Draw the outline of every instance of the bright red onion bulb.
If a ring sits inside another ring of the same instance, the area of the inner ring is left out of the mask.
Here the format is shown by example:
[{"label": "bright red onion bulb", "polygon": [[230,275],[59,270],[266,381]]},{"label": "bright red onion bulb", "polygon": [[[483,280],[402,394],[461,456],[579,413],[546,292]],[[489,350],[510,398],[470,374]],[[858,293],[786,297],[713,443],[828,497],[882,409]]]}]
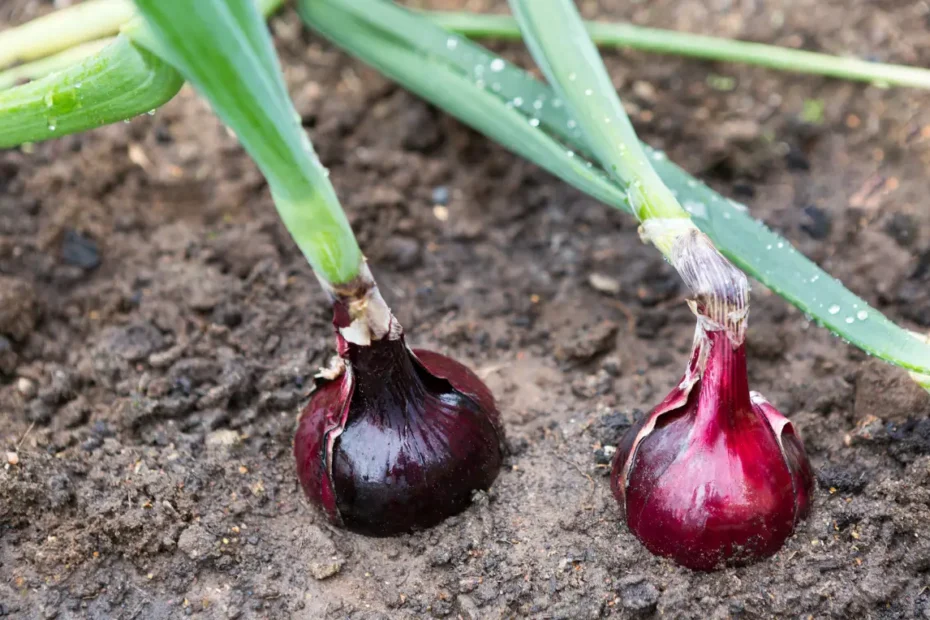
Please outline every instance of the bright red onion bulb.
[{"label": "bright red onion bulb", "polygon": [[699,326],[699,337],[686,378],[640,423],[629,429],[619,444],[613,463],[611,485],[617,500],[625,510],[628,526],[652,553],[668,557],[688,568],[707,571],[747,563],[776,553],[791,534],[796,524],[809,514],[813,482],[811,469],[802,443],[791,423],[760,395],[749,391],[744,343],[734,347],[724,330],[704,332]]},{"label": "bright red onion bulb", "polygon": [[[431,351],[408,349],[398,325],[390,334],[366,344],[354,344],[338,335],[340,353],[346,368],[338,377],[322,382],[300,417],[294,447],[299,479],[310,501],[324,510],[331,521],[361,535],[387,536],[430,527],[468,507],[474,490],[487,489],[498,475],[502,460],[503,431],[491,392],[475,374],[457,361]],[[348,324],[337,305],[336,329]]]}]

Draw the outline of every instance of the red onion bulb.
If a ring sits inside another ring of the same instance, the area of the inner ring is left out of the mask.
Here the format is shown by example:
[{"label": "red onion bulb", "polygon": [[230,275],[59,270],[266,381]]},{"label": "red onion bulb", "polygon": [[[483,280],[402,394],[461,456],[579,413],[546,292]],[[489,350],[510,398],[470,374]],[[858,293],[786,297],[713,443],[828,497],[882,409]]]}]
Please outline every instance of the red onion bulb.
[{"label": "red onion bulb", "polygon": [[613,462],[611,485],[616,498],[624,509],[628,526],[652,553],[670,558],[691,569],[709,571],[725,566],[744,564],[778,552],[799,521],[809,514],[814,479],[803,445],[792,424],[759,394],[749,392],[744,343],[734,345],[725,331],[706,331],[700,328],[689,370],[681,384],[657,407],[622,438]]},{"label": "red onion bulb", "polygon": [[[435,352],[408,349],[394,317],[391,333],[365,344],[351,343],[339,334],[339,353],[344,362],[344,372],[320,385],[300,417],[294,447],[299,479],[308,498],[325,512],[333,523],[364,535],[387,536],[430,527],[468,507],[474,490],[487,489],[498,475],[502,460],[503,427],[491,393],[475,374],[461,364]],[[336,329],[348,324],[337,305]]]}]

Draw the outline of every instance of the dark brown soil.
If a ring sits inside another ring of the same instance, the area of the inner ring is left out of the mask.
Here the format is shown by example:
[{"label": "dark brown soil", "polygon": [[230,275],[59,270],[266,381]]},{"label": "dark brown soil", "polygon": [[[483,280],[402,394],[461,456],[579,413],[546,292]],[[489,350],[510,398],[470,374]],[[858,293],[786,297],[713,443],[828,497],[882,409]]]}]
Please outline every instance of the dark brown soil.
[{"label": "dark brown soil", "polygon": [[[794,419],[819,474],[815,512],[775,558],[748,568],[698,575],[650,555],[624,527],[609,491],[604,453],[636,415],[660,401],[682,372],[694,325],[676,278],[654,250],[639,243],[633,222],[519,160],[309,35],[289,9],[272,21],[293,95],[389,300],[414,345],[432,347],[472,365],[499,398],[513,453],[495,486],[467,512],[430,531],[394,539],[368,539],[334,530],[301,498],[290,451],[296,411],[307,396],[311,376],[333,351],[328,308],[311,272],[278,222],[262,178],[237,144],[189,89],[153,116],[0,155],[0,614],[13,618],[598,618],[930,618],[930,399],[901,372],[874,361],[813,326],[780,299],[756,285],[750,339],[750,383]],[[643,136],[726,194],[748,201],[753,211],[889,316],[915,329],[930,327],[929,94],[634,53],[609,53],[607,61]],[[930,66],[930,7],[918,0],[653,1],[640,3],[584,2],[589,15]],[[52,8],[50,2],[8,0],[0,8],[0,22],[14,25]],[[432,5],[488,10],[486,1],[447,1]],[[517,44],[498,47],[506,56],[527,63]]]}]

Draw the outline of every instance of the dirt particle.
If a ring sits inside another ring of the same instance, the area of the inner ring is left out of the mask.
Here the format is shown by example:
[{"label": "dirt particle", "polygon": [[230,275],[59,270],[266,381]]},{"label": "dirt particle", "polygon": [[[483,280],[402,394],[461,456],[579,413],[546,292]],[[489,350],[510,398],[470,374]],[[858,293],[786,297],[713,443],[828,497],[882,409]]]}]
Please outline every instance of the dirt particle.
[{"label": "dirt particle", "polygon": [[610,295],[616,295],[620,293],[621,289],[621,284],[617,279],[600,273],[591,273],[588,277],[588,282],[592,288],[600,292]]},{"label": "dirt particle", "polygon": [[477,620],[481,617],[479,609],[476,603],[468,596],[464,594],[461,594],[456,597],[456,601],[460,614],[467,620]]},{"label": "dirt particle", "polygon": [[864,489],[868,481],[865,469],[855,465],[847,465],[830,463],[819,467],[815,473],[820,487],[826,490],[834,489],[840,493],[851,494],[858,494]]},{"label": "dirt particle", "polygon": [[886,421],[901,422],[909,418],[921,418],[930,414],[930,394],[914,382],[906,371],[878,360],[872,360],[860,367],[856,375],[854,412],[857,419],[861,420],[873,415]]},{"label": "dirt particle", "polygon": [[659,598],[659,590],[642,576],[635,575],[626,577],[620,580],[618,586],[622,606],[627,609],[635,613],[641,614],[650,613],[656,608]]},{"label": "dirt particle", "polygon": [[11,466],[15,466],[19,464],[20,460],[18,455],[16,452],[8,451],[6,454],[6,459],[7,463]]},{"label": "dirt particle", "polygon": [[213,551],[214,537],[204,528],[201,525],[195,524],[186,528],[181,534],[177,542],[178,549],[184,553],[192,560],[202,560],[208,557]]},{"label": "dirt particle", "polygon": [[99,266],[101,261],[98,247],[96,242],[92,239],[74,230],[66,230],[63,236],[61,247],[61,258],[64,263],[88,271],[95,269]]},{"label": "dirt particle", "polygon": [[18,365],[19,358],[14,350],[11,342],[4,336],[0,335],[0,374],[10,375],[14,374]]},{"label": "dirt particle", "polygon": [[910,247],[916,242],[919,236],[919,227],[917,222],[912,215],[905,213],[895,213],[887,221],[884,228],[885,232],[894,239],[897,243],[903,247]]},{"label": "dirt particle", "polygon": [[55,474],[48,479],[47,486],[47,499],[51,507],[57,510],[67,505],[72,501],[74,494],[73,486],[69,477],[65,474]]},{"label": "dirt particle", "polygon": [[591,326],[582,327],[576,334],[558,342],[555,348],[555,357],[561,361],[583,362],[591,359],[614,348],[619,327],[615,322],[605,320]]},{"label": "dirt particle", "polygon": [[118,328],[107,328],[101,336],[97,349],[97,355],[108,359],[115,357],[130,363],[142,361],[152,353],[163,346],[164,338],[158,328],[147,322],[141,322]]},{"label": "dirt particle", "polygon": [[310,571],[314,578],[320,581],[328,579],[338,574],[341,570],[344,564],[344,560],[338,557],[329,561],[319,562],[312,562],[310,566]]},{"label": "dirt particle", "polygon": [[385,244],[384,250],[380,260],[393,266],[400,271],[405,271],[414,268],[420,263],[421,257],[421,248],[420,243],[416,240],[408,237],[400,236],[393,236]]},{"label": "dirt particle", "polygon": [[38,306],[33,288],[30,284],[23,280],[11,277],[0,276],[0,335],[5,335],[17,342],[22,341],[32,332],[37,322],[38,314]]},{"label": "dirt particle", "polygon": [[801,230],[808,234],[811,238],[819,240],[827,238],[831,232],[832,224],[830,214],[826,211],[814,205],[809,205],[804,207],[802,211],[804,216],[800,225]]},{"label": "dirt particle", "polygon": [[34,382],[28,378],[24,377],[20,377],[16,383],[16,389],[26,400],[30,399],[36,395],[36,387]]},{"label": "dirt particle", "polygon": [[237,431],[229,429],[221,429],[210,432],[206,437],[205,444],[208,450],[215,452],[227,451],[241,444],[241,437]]}]

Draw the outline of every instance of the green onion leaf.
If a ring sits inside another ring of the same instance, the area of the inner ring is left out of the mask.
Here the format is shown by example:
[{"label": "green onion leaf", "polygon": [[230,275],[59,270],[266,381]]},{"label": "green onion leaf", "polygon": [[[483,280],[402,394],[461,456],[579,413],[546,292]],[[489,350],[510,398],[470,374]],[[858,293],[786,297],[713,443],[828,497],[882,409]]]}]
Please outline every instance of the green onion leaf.
[{"label": "green onion leaf", "polygon": [[137,33],[140,44],[151,45],[184,75],[210,102],[215,112],[235,133],[268,180],[276,206],[286,226],[319,277],[333,284],[349,282],[357,275],[362,264],[362,255],[333,188],[300,123],[300,118],[287,95],[280,69],[268,32],[255,5],[248,0],[136,0],[136,4],[146,21],[148,33]]},{"label": "green onion leaf", "polygon": [[0,92],[0,149],[83,131],[136,116],[158,107],[172,98],[181,88],[183,80],[175,70],[148,51],[137,47],[122,35],[101,51],[66,69],[30,83]]},{"label": "green onion leaf", "polygon": [[115,35],[121,25],[131,18],[134,13],[133,5],[126,0],[88,0],[80,4],[56,11],[20,26],[0,32],[0,68],[36,60],[92,40]]},{"label": "green onion leaf", "polygon": [[[425,18],[382,0],[300,0],[299,7],[305,22],[336,44],[464,122],[609,205],[629,211],[625,190],[592,167],[581,173],[576,162],[592,152],[560,100],[549,87],[475,43],[440,28]],[[901,329],[793,248],[790,243],[750,216],[745,206],[724,198],[686,173],[658,151],[645,148],[655,170],[691,216],[694,222],[731,261],[829,330],[875,356],[914,371],[930,374],[930,347]]]},{"label": "green onion leaf", "polygon": [[[0,94],[0,148],[6,148],[29,142],[39,142],[129,119],[159,107],[172,98],[181,88],[183,80],[175,69],[153,54],[155,43],[149,39],[148,51],[138,46],[147,35],[141,21],[131,20],[136,11],[129,0],[92,0],[48,15],[13,29],[0,32],[0,64],[4,58],[39,59],[0,72]],[[284,0],[255,0],[263,14],[268,15],[280,6]],[[122,29],[125,34],[114,39],[90,40],[99,35],[115,34]],[[13,86],[22,79],[32,79],[30,83]]]},{"label": "green onion leaf", "polygon": [[[586,21],[585,26],[594,42],[605,47],[625,48],[707,60],[750,64],[788,72],[817,75],[876,84],[930,89],[930,70],[924,68],[875,62],[777,46],[639,26],[633,24]],[[522,37],[516,21],[512,16],[460,12],[426,11],[421,14],[446,30],[473,38],[518,40]]]}]

